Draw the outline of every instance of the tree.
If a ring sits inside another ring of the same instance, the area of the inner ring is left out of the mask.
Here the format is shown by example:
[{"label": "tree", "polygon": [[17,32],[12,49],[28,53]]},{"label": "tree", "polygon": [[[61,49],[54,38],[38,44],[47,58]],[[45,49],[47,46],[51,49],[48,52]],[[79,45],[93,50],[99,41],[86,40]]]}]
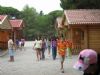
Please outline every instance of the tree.
[{"label": "tree", "polygon": [[23,9],[22,11],[18,11],[18,10],[11,7],[7,8],[9,7],[5,8],[7,7],[1,7],[0,5],[0,14],[5,14],[19,18],[24,20],[25,27],[23,31],[24,32],[24,36],[28,39],[26,40],[31,40],[34,38],[32,37],[37,37],[38,35],[46,37],[49,37],[47,38],[54,36],[56,33],[54,23],[55,25],[55,21],[57,17],[62,15],[63,12],[58,10],[53,11],[48,14],[44,15],[42,10],[41,12],[40,10],[40,13],[37,13],[35,8],[31,7],[30,8],[27,4]]},{"label": "tree", "polygon": [[67,9],[77,9],[75,8],[80,9],[100,9],[100,3],[99,5],[100,1],[100,0],[59,0],[61,1],[60,5],[64,10]]},{"label": "tree", "polygon": [[56,18],[63,15],[63,11],[59,10],[56,10],[51,12],[48,14],[50,17],[51,23],[50,27],[51,25],[52,31],[53,32],[49,32],[54,36],[56,36],[56,33],[57,35],[55,28]]},{"label": "tree", "polygon": [[54,25],[57,17],[62,16],[63,12],[64,11],[58,10],[56,10],[51,12],[47,15],[50,15],[51,16],[52,24],[53,25]]},{"label": "tree", "polygon": [[61,8],[65,9],[63,10],[68,9],[72,9],[76,8],[76,1],[74,0],[59,0],[62,2],[60,4]]},{"label": "tree", "polygon": [[51,26],[51,22],[52,24],[51,20],[51,16],[47,15],[41,15],[39,14],[36,19],[35,21],[36,23],[34,27],[35,31],[36,29],[35,35],[45,36],[46,37],[50,36],[50,35],[53,30]]},{"label": "tree", "polygon": [[62,15],[62,11],[57,11],[59,10],[51,12],[50,13],[46,15],[45,16],[41,10],[39,14],[34,10],[33,12],[33,8],[31,8],[28,6],[26,6],[23,10],[22,12],[24,21],[25,21],[26,26],[24,32],[24,33],[29,40],[29,38],[32,39],[34,37],[41,36],[50,37],[48,36],[55,35],[55,27],[54,29],[55,20],[58,16]]},{"label": "tree", "polygon": [[40,11],[40,16],[44,15],[43,11]]},{"label": "tree", "polygon": [[22,13],[22,17],[25,23],[24,33],[25,37],[30,38],[31,39],[33,35],[35,22],[35,18],[36,18],[38,13],[37,13],[35,8],[30,7],[27,5],[23,8]]},{"label": "tree", "polygon": [[0,14],[5,14],[10,16],[11,17],[22,18],[20,17],[21,13],[21,12],[14,8],[10,7],[4,7],[0,6]]},{"label": "tree", "polygon": [[100,0],[80,0],[77,4],[77,8],[80,9],[100,9]]}]

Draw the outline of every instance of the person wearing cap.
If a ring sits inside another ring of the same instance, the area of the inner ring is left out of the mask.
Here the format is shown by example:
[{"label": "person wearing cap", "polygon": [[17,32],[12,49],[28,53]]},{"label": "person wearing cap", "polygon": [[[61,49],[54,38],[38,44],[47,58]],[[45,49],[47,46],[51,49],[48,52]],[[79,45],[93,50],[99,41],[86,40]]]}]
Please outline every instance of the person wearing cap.
[{"label": "person wearing cap", "polygon": [[[100,55],[98,54],[97,53],[95,50],[91,49],[85,49],[83,50],[79,53],[78,60],[74,65],[73,68],[78,70],[83,71],[83,75],[99,75],[100,73],[100,62],[99,58],[100,60]],[[98,55],[99,55],[99,56],[98,57]]]}]

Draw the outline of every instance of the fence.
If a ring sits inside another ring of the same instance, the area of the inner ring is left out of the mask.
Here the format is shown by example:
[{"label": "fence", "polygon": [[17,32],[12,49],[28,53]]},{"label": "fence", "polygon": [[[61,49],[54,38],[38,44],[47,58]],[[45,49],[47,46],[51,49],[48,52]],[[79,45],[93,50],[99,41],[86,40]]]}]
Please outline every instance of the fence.
[{"label": "fence", "polygon": [[74,55],[78,54],[81,50],[81,45],[79,44],[75,44],[73,45],[74,47],[72,51],[73,56]]}]

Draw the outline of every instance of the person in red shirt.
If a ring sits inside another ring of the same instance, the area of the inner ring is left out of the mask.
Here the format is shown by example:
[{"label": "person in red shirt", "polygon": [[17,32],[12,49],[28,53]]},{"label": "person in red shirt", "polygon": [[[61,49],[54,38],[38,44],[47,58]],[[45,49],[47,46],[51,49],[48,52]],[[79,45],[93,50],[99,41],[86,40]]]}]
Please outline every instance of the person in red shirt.
[{"label": "person in red shirt", "polygon": [[64,63],[66,52],[66,42],[61,38],[57,41],[58,53],[59,54],[61,61],[61,72],[64,73],[63,63]]}]

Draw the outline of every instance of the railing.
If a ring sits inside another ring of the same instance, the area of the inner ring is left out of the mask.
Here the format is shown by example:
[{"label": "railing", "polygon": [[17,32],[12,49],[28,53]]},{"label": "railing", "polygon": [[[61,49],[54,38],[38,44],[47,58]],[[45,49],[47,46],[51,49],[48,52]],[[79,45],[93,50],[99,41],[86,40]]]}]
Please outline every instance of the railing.
[{"label": "railing", "polygon": [[74,55],[79,53],[81,49],[81,45],[79,44],[75,44],[73,45],[74,47],[72,51],[73,56]]}]

